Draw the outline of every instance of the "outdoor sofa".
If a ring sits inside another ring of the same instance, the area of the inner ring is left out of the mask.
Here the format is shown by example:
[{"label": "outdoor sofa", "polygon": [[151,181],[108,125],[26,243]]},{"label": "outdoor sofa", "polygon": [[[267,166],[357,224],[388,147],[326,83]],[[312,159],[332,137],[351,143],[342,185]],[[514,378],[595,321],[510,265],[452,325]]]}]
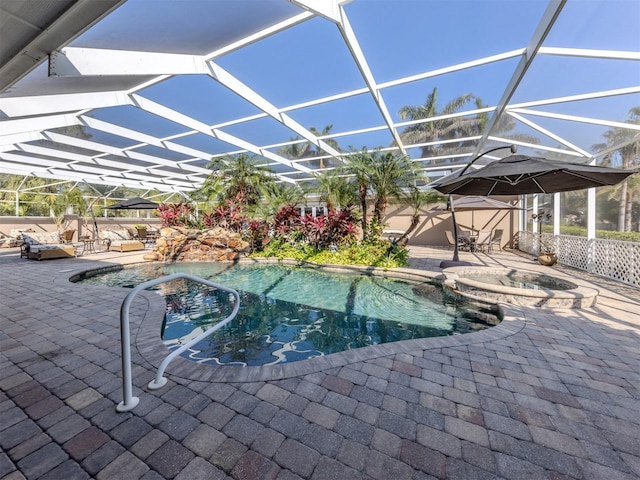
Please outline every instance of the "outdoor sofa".
[{"label": "outdoor sofa", "polygon": [[145,244],[139,240],[133,239],[130,232],[126,229],[119,229],[117,230],[106,230],[102,231],[102,236],[108,246],[108,251],[126,252],[140,250],[145,250]]},{"label": "outdoor sofa", "polygon": [[21,257],[25,256],[30,259],[41,260],[47,259],[75,257],[77,253],[76,246],[72,244],[67,244],[63,243],[59,232],[22,232],[22,239],[23,243],[21,246]]},{"label": "outdoor sofa", "polygon": [[7,236],[1,235],[0,238],[0,248],[9,248],[14,247],[18,245],[18,239],[12,236]]},{"label": "outdoor sofa", "polygon": [[22,234],[33,230],[27,228],[28,229],[11,229],[8,236],[4,235],[5,234],[0,235],[0,248],[9,248],[18,246],[23,243]]}]

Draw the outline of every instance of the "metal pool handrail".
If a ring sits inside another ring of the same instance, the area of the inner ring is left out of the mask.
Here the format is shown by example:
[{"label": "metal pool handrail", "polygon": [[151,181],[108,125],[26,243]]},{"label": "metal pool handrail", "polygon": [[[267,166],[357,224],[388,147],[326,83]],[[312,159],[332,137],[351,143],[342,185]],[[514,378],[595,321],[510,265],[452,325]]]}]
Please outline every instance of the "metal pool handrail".
[{"label": "metal pool handrail", "polygon": [[240,306],[240,297],[237,291],[228,287],[185,273],[176,273],[164,277],[147,281],[135,287],[125,298],[121,307],[120,316],[123,382],[123,401],[117,405],[116,410],[122,412],[131,411],[139,402],[139,398],[132,396],[131,353],[130,343],[129,310],[134,297],[141,291],[153,286],[178,279],[185,279],[200,283],[233,294],[235,298],[234,308],[230,315],[184,345],[170,353],[163,361],[158,369],[155,379],[148,384],[148,389],[158,389],[165,385],[167,381],[163,376],[165,369],[174,358],[215,331],[229,323],[236,315]]}]

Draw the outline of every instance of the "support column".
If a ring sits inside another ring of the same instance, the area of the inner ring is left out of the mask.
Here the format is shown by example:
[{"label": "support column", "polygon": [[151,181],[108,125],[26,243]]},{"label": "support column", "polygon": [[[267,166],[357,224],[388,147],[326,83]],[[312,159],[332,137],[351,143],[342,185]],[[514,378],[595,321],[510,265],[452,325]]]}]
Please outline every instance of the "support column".
[{"label": "support column", "polygon": [[596,203],[596,188],[589,188],[587,191],[587,272],[594,272],[595,258],[596,221],[597,214]]}]

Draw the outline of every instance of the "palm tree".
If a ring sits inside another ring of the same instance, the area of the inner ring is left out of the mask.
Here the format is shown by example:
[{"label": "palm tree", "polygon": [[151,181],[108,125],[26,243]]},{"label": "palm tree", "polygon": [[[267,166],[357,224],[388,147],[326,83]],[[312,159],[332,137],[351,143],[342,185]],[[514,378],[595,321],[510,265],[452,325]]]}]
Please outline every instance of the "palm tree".
[{"label": "palm tree", "polygon": [[358,191],[363,215],[362,227],[365,238],[370,233],[365,220],[367,209],[367,196],[370,192],[374,198],[374,209],[373,220],[375,225],[381,227],[390,198],[398,198],[403,195],[403,190],[413,185],[417,178],[415,166],[408,156],[377,150],[369,151],[363,149],[356,154],[349,157],[349,161],[345,167],[346,171],[352,175]]},{"label": "palm tree", "polygon": [[71,205],[76,207],[78,212],[83,214],[86,210],[87,204],[82,191],[77,185],[71,186],[67,184],[54,189],[46,193],[40,194],[40,201],[49,208],[50,214],[54,221],[58,229],[61,229],[64,221],[64,217]]},{"label": "palm tree", "polygon": [[292,185],[281,183],[270,182],[261,188],[263,201],[253,206],[252,213],[257,217],[264,219],[270,218],[285,205],[293,205],[301,203],[304,199],[304,191],[297,185]]},{"label": "palm tree", "polygon": [[[459,117],[440,120],[408,126],[401,134],[401,138],[406,144],[425,143],[431,143],[440,140],[449,140],[482,135],[489,121],[489,115],[486,111],[471,117]],[[466,94],[454,99],[445,105],[443,109],[439,111],[437,103],[438,97],[436,87],[427,97],[425,104],[418,106],[404,106],[399,110],[399,114],[402,119],[415,120],[426,119],[437,116],[452,114],[458,112],[470,102],[475,103],[476,109],[482,109],[488,106],[479,98],[471,94]],[[447,154],[466,153],[476,144],[476,140],[467,140],[440,145],[426,145],[421,147],[421,157],[443,156]],[[502,115],[495,127],[495,131],[500,133],[502,137],[529,143],[537,144],[541,141],[536,137],[519,133],[510,133],[516,126],[514,119],[507,115]]]},{"label": "palm tree", "polygon": [[364,146],[360,151],[356,151],[352,148],[354,154],[348,157],[348,162],[344,168],[347,174],[351,175],[354,186],[358,196],[362,215],[361,222],[361,227],[364,239],[368,237],[367,214],[368,207],[367,200],[369,192],[369,172],[372,162],[372,154]]},{"label": "palm tree", "polygon": [[214,198],[219,201],[230,200],[238,204],[255,205],[260,201],[261,191],[267,184],[274,182],[270,168],[258,166],[256,158],[245,154],[238,154],[214,158],[208,166],[214,170],[198,191],[197,195],[210,199]]},{"label": "palm tree", "polygon": [[320,200],[326,203],[327,210],[337,209],[339,210],[351,206],[356,203],[355,183],[349,181],[342,169],[335,169],[315,173],[315,177],[316,183],[310,187],[310,190],[320,195]]},{"label": "palm tree", "polygon": [[[618,231],[632,231],[632,211],[634,198],[640,194],[640,175],[635,174],[616,185],[602,190],[608,191],[610,199],[619,198],[618,219]],[[640,139],[603,156],[603,164],[610,164],[619,161],[623,169],[630,169],[640,164]],[[632,134],[629,130],[620,128],[612,128],[603,134],[606,143],[595,144],[592,148],[597,151],[601,151],[622,143],[626,142]],[[640,123],[640,106],[631,109],[625,123],[636,124]]]},{"label": "palm tree", "polygon": [[[277,153],[291,160],[295,160],[318,157],[324,155],[324,151],[309,141],[301,141],[300,137],[290,138],[293,143],[280,149]],[[308,129],[311,133],[317,137],[323,137],[329,134],[334,125],[327,125],[320,132],[313,126]],[[312,166],[318,168],[322,169],[326,167],[324,159],[320,159],[311,161]],[[324,142],[336,150],[340,150],[338,142],[333,139],[325,139]]]},{"label": "palm tree", "polygon": [[407,230],[400,236],[396,242],[397,244],[402,246],[406,245],[409,236],[418,226],[420,219],[420,209],[427,204],[437,202],[446,201],[446,197],[436,191],[431,189],[426,191],[421,190],[415,186],[411,186],[406,193],[399,198],[400,203],[411,207],[413,211],[410,224]]},{"label": "palm tree", "polygon": [[[458,117],[428,122],[417,123],[406,127],[400,135],[403,142],[410,145],[412,144],[433,142],[437,141],[469,136],[478,134],[487,120],[487,114],[481,114],[474,118]],[[478,105],[479,99],[471,94],[466,94],[456,98],[446,104],[441,111],[438,107],[438,97],[437,86],[432,91],[427,97],[423,105],[415,106],[408,105],[400,108],[399,115],[404,120],[420,120],[459,112],[468,102],[474,102]],[[443,150],[450,151],[461,148],[462,144],[448,144],[444,146],[434,145],[421,146],[421,157],[428,157],[442,154]]]},{"label": "palm tree", "polygon": [[400,155],[389,152],[384,153],[377,150],[372,152],[372,162],[368,176],[370,186],[374,193],[375,198],[374,207],[374,217],[380,226],[381,225],[388,205],[389,199],[393,197],[398,198],[403,194],[403,189],[411,186],[416,179],[414,164],[408,156],[404,155]]}]

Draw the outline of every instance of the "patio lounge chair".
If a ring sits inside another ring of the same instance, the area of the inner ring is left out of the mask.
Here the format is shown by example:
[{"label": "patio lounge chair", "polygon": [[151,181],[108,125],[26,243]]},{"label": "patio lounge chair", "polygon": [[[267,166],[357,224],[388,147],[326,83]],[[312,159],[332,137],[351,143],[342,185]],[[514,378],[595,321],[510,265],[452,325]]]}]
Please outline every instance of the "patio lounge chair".
[{"label": "patio lounge chair", "polygon": [[117,230],[104,230],[102,233],[103,238],[107,243],[109,251],[126,252],[140,250],[145,250],[145,244],[139,240],[133,239],[130,232],[125,228]]},{"label": "patio lounge chair", "polygon": [[75,257],[77,253],[76,246],[72,244],[67,244],[63,243],[59,232],[54,232],[22,233],[22,239],[24,243],[21,246],[21,257],[25,256],[30,259],[40,260],[49,259]]},{"label": "patio lounge chair", "polygon": [[34,232],[29,228],[25,229],[11,229],[8,235],[0,234],[0,248],[9,248],[19,246],[23,243],[22,233],[26,232]]},{"label": "patio lounge chair", "polygon": [[14,247],[18,245],[18,241],[16,237],[0,235],[0,248],[7,248]]}]

